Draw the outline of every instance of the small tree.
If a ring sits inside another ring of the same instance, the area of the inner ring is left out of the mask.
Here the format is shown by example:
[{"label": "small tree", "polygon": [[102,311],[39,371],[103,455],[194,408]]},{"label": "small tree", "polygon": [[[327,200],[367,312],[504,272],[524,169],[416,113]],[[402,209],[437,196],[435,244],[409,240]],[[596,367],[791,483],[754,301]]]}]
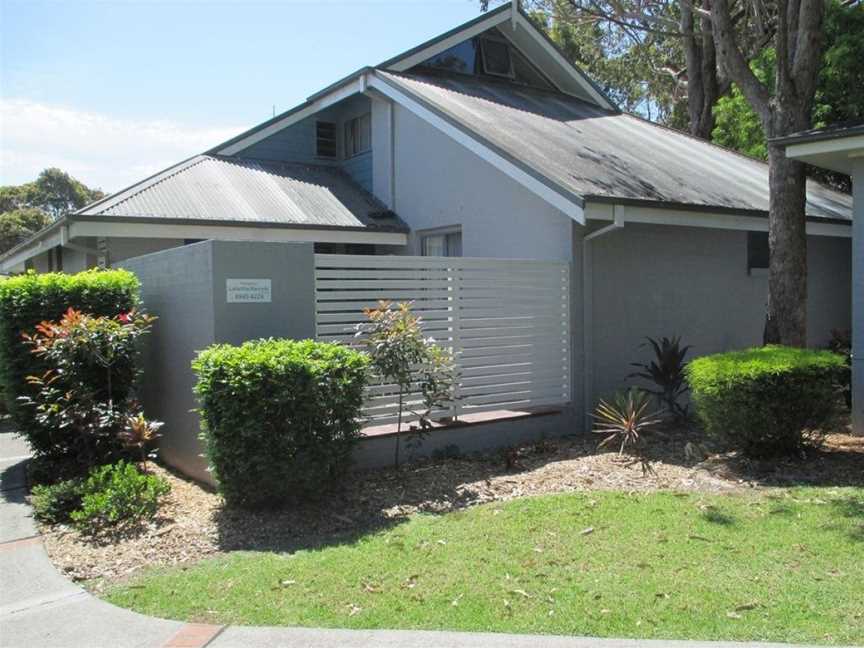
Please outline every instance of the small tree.
[{"label": "small tree", "polygon": [[380,301],[377,308],[364,309],[368,322],[357,325],[356,331],[372,361],[373,368],[385,382],[394,384],[398,390],[397,432],[394,459],[394,464],[398,468],[400,455],[400,435],[407,397],[410,393],[418,397],[423,409],[409,408],[410,412],[418,417],[421,436],[431,428],[431,415],[437,409],[454,400],[458,378],[452,354],[449,350],[436,344],[434,338],[423,336],[421,319],[413,313],[409,303],[400,303],[395,306],[389,301]]}]

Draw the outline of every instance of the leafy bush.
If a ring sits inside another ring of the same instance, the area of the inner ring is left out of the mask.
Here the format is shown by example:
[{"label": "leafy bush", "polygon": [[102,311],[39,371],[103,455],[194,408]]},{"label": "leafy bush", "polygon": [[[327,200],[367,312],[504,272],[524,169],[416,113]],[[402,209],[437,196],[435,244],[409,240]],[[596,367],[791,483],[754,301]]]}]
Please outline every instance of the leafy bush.
[{"label": "leafy bush", "polygon": [[133,310],[113,318],[87,315],[70,308],[59,321],[40,323],[33,334],[22,333],[23,341],[48,368],[41,376],[28,376],[28,384],[37,389],[36,394],[18,399],[24,404],[32,406],[41,433],[31,443],[39,456],[51,458],[57,464],[68,464],[72,472],[82,474],[94,466],[119,459],[129,442],[125,435],[128,424],[138,409],[137,403],[129,397],[131,387],[137,375],[138,340],[149,331],[154,318]]},{"label": "leafy bush", "polygon": [[844,364],[843,357],[830,352],[777,346],[769,346],[697,358],[688,364],[686,372],[697,414],[709,433],[754,458],[799,453],[821,426],[830,420],[836,409],[835,381]]},{"label": "leafy bush", "polygon": [[141,472],[135,464],[123,461],[95,468],[79,487],[80,499],[80,506],[70,513],[69,517],[80,531],[95,532],[105,527],[125,523],[134,523],[152,518],[157,512],[160,499],[170,491],[170,485],[159,476]]},{"label": "leafy bush", "polygon": [[202,434],[210,467],[228,504],[249,507],[275,506],[318,493],[342,474],[348,465],[352,448],[359,437],[359,420],[369,361],[364,354],[336,344],[302,341],[267,339],[246,342],[240,346],[215,345],[201,352],[191,365],[198,378],[195,390],[200,403]]},{"label": "leafy bush", "polygon": [[[131,310],[139,305],[139,282],[132,273],[122,270],[100,271],[93,270],[73,275],[58,273],[36,274],[32,272],[0,281],[0,384],[4,388],[5,404],[12,415],[17,428],[30,442],[36,452],[50,451],[53,446],[49,431],[37,421],[35,410],[19,401],[20,397],[33,397],[39,389],[27,383],[28,375],[42,376],[48,368],[45,361],[32,353],[30,348],[21,343],[23,333],[32,332],[40,322],[60,319],[70,307],[89,314],[113,317]],[[115,400],[122,400],[128,392],[131,383],[119,380],[112,385]]]},{"label": "leafy bush", "polygon": [[50,524],[55,524],[68,522],[73,511],[79,509],[81,504],[81,492],[82,480],[77,478],[46,485],[35,485],[32,490],[32,504],[36,518]]},{"label": "leafy bush", "polygon": [[651,382],[655,386],[644,390],[656,397],[665,408],[668,413],[679,418],[686,418],[688,413],[686,406],[682,406],[678,400],[688,391],[684,370],[686,365],[684,359],[691,346],[681,346],[680,337],[676,336],[669,338],[665,336],[657,340],[649,337],[643,346],[650,345],[654,353],[654,359],[647,363],[630,363],[641,370],[630,374],[628,378],[639,377]]}]

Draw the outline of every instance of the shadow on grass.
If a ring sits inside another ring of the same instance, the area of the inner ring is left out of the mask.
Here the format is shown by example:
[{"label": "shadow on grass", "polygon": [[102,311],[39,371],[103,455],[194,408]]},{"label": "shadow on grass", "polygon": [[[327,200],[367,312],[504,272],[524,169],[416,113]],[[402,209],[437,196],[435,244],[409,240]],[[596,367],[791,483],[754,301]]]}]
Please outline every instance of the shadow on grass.
[{"label": "shadow on grass", "polygon": [[832,500],[830,504],[838,516],[848,519],[852,522],[852,528],[846,530],[849,537],[858,542],[864,542],[864,497],[848,496]]}]

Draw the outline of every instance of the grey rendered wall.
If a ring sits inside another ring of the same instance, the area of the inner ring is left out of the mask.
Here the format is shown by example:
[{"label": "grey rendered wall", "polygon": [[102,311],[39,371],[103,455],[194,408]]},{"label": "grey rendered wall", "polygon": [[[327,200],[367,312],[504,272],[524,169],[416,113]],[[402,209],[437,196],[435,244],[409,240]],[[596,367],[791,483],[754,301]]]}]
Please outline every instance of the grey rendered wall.
[{"label": "grey rendered wall", "polygon": [[[681,335],[685,343],[693,345],[692,355],[702,355],[761,344],[767,291],[767,275],[748,275],[746,265],[746,232],[731,230],[628,224],[623,228],[593,240],[593,352],[594,369],[593,392],[595,399],[611,393],[625,385],[625,377],[631,370],[629,363],[648,357],[649,350],[638,348],[646,336]],[[831,328],[850,328],[850,246],[848,238],[808,237],[809,267],[808,340],[811,345],[823,345],[829,338]],[[573,247],[582,245],[578,236]]]},{"label": "grey rendered wall", "polygon": [[184,243],[183,239],[168,239],[133,237],[112,237],[107,240],[109,261],[111,265],[124,260],[163,250],[182,246]]},{"label": "grey rendered wall", "polygon": [[[314,271],[312,244],[304,243],[295,244],[207,241],[127,260],[119,264],[135,273],[140,278],[145,308],[159,317],[147,346],[141,395],[147,415],[165,422],[159,452],[167,463],[201,481],[212,482],[202,455],[203,449],[198,438],[200,421],[192,411],[197,405],[192,391],[195,380],[190,365],[196,352],[214,343],[224,342],[236,344],[245,340],[268,336],[303,338],[314,337],[313,279]],[[226,280],[230,278],[270,278],[272,283],[272,303],[226,303]]]},{"label": "grey rendered wall", "polygon": [[[419,254],[418,230],[457,225],[462,227],[463,256],[506,258],[523,258],[570,261],[572,252],[571,241],[572,222],[568,217],[462,146],[400,106],[394,106],[395,133],[394,154],[396,173],[396,192],[394,209],[412,229],[407,254]],[[376,153],[386,145],[373,129],[374,148]]]}]

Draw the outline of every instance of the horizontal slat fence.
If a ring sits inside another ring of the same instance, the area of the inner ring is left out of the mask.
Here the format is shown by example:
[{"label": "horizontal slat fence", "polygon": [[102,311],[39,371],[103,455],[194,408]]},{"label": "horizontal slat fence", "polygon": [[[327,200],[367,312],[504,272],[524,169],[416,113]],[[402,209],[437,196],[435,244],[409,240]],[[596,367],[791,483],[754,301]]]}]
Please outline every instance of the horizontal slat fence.
[{"label": "horizontal slat fence", "polygon": [[[459,398],[435,415],[444,417],[484,411],[564,404],[570,401],[570,275],[569,264],[528,260],[315,254],[316,325],[318,339],[356,345],[355,326],[366,320],[362,309],[375,306],[379,300],[412,303],[413,311],[422,318],[424,333],[453,352],[460,375],[457,391]],[[369,386],[364,411],[370,425],[395,422],[399,394],[394,386],[378,383]],[[418,394],[410,393],[406,409],[419,408]]]}]

